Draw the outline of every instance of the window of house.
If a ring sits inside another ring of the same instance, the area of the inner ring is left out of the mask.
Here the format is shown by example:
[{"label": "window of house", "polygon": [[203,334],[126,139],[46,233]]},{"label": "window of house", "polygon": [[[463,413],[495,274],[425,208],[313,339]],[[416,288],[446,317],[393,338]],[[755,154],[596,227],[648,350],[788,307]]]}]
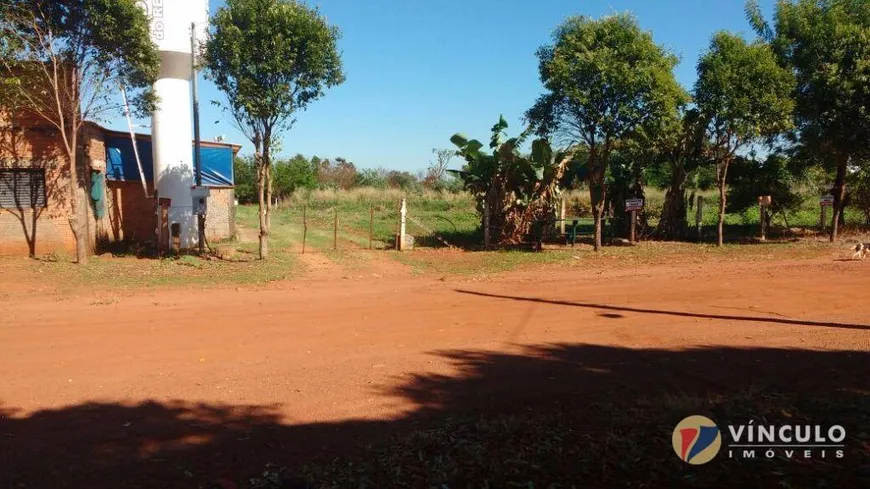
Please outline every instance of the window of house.
[{"label": "window of house", "polygon": [[46,206],[45,179],[45,169],[17,168],[0,168],[0,208],[14,209],[33,208],[41,208]]}]

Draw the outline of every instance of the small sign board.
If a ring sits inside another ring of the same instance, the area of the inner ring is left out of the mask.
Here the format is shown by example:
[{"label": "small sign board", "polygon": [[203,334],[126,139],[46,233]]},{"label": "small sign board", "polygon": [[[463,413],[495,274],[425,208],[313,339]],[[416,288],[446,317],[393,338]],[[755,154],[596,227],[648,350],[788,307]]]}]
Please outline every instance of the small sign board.
[{"label": "small sign board", "polygon": [[643,199],[633,198],[635,199],[625,199],[625,210],[629,212],[634,211],[639,211],[643,209],[643,205],[644,203]]},{"label": "small sign board", "polygon": [[820,198],[820,205],[828,207],[829,206],[833,206],[834,204],[834,196],[830,194],[826,195],[825,195]]}]

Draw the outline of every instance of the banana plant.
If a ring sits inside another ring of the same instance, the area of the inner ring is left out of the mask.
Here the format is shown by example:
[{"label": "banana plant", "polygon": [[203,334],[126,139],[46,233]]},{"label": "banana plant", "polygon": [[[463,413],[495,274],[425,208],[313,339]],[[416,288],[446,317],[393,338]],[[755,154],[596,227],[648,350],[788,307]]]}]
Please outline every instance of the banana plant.
[{"label": "banana plant", "polygon": [[548,140],[541,138],[534,140],[531,145],[531,153],[527,155],[521,153],[520,148],[531,133],[528,129],[515,138],[507,138],[506,132],[508,125],[503,116],[492,128],[488,152],[478,139],[470,139],[459,133],[450,139],[466,162],[462,170],[450,170],[462,180],[464,188],[475,196],[482,219],[485,204],[490,208],[490,229],[498,242],[504,244],[520,242],[536,222],[552,222],[556,199],[560,191],[559,183],[573,155],[572,149],[558,152],[553,150]]}]

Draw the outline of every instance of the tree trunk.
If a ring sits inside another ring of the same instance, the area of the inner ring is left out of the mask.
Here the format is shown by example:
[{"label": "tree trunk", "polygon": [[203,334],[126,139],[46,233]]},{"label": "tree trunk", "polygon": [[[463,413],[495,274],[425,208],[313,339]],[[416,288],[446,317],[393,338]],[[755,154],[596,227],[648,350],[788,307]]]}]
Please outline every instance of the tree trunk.
[{"label": "tree trunk", "polygon": [[[594,222],[594,234],[593,245],[595,251],[599,251],[602,246],[602,220],[604,213],[604,207],[606,195],[604,180],[604,167],[596,168],[598,162],[594,162],[590,180],[590,195],[592,211]],[[590,154],[590,164],[593,161]]]},{"label": "tree trunk", "polygon": [[78,149],[78,135],[74,125],[70,131],[68,154],[69,166],[69,184],[71,212],[68,220],[74,237],[76,248],[76,263],[82,265],[88,264],[88,246],[86,205],[84,191],[82,184],[81,173],[78,167],[79,158]]},{"label": "tree trunk", "polygon": [[266,176],[266,199],[267,203],[266,210],[266,233],[269,234],[271,230],[271,217],[274,199],[275,200],[273,192],[273,181],[272,166],[268,155],[266,158],[265,170]]},{"label": "tree trunk", "polygon": [[844,210],[845,196],[845,182],[847,166],[847,158],[840,158],[837,163],[837,170],[834,188],[834,201],[832,221],[830,237],[830,242],[836,242],[838,235],[839,224]]},{"label": "tree trunk", "polygon": [[257,176],[259,215],[259,258],[264,261],[268,256],[268,235],[267,218],[266,214],[267,210],[266,180],[265,168],[263,158],[261,154],[256,154],[255,158],[257,169]]},{"label": "tree trunk", "polygon": [[717,232],[717,246],[724,246],[724,223],[726,204],[726,178],[730,160],[725,160],[717,170],[717,181],[719,189],[719,193],[720,199]]},{"label": "tree trunk", "polygon": [[660,220],[655,233],[664,238],[676,240],[682,239],[686,236],[687,226],[687,209],[685,185],[688,177],[683,166],[674,164],[672,168],[670,185],[666,193]]}]

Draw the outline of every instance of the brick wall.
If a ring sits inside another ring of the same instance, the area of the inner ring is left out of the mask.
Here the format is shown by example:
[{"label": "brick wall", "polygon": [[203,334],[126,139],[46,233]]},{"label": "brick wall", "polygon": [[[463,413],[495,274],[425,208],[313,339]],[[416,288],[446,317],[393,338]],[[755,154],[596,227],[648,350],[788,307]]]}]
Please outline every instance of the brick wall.
[{"label": "brick wall", "polygon": [[[55,252],[75,254],[75,241],[68,219],[72,209],[70,191],[70,171],[67,157],[62,145],[60,131],[33,114],[0,112],[0,168],[40,168],[45,170],[46,206],[41,208],[0,209],[0,254],[25,254],[38,255]],[[105,173],[105,147],[101,130],[98,125],[88,124],[82,130],[83,146],[83,178],[89,183],[91,169]],[[92,252],[95,245],[95,230],[98,225],[91,206],[87,206],[87,232]]]},{"label": "brick wall", "polygon": [[[39,209],[0,209],[0,254],[39,255],[55,252],[75,254],[75,240],[68,220],[71,210],[69,186],[70,182],[68,161],[61,145],[60,133],[40,118],[23,114],[0,113],[0,168],[44,168],[46,184],[46,207]],[[156,219],[153,202],[144,195],[140,181],[126,182],[106,181],[104,197],[105,215],[97,220],[90,198],[92,171],[104,179],[106,168],[105,128],[89,123],[83,128],[82,176],[87,183],[87,231],[91,253],[106,244],[127,241],[147,243],[155,240]],[[212,188],[211,193],[207,225],[207,237],[211,242],[229,238],[234,235],[234,190],[230,188]],[[149,193],[153,195],[153,183],[149,183]]]},{"label": "brick wall", "polygon": [[69,208],[69,170],[66,157],[59,143],[57,130],[43,123],[35,117],[24,114],[11,114],[5,113],[0,116],[0,165],[4,168],[42,168],[45,172],[46,206],[39,209],[0,209],[0,254],[41,254],[54,251],[75,252],[75,242],[68,222]]},{"label": "brick wall", "polygon": [[212,242],[231,238],[235,234],[234,223],[234,189],[226,187],[220,188],[214,187],[210,189],[210,195],[208,201],[208,206],[206,226],[206,236],[207,240]]},{"label": "brick wall", "polygon": [[[107,181],[106,215],[98,231],[98,238],[102,241],[108,243],[127,241],[144,243],[155,242],[156,218],[153,199],[146,198],[140,181]],[[153,185],[149,181],[148,188],[149,195],[153,195]]]}]

